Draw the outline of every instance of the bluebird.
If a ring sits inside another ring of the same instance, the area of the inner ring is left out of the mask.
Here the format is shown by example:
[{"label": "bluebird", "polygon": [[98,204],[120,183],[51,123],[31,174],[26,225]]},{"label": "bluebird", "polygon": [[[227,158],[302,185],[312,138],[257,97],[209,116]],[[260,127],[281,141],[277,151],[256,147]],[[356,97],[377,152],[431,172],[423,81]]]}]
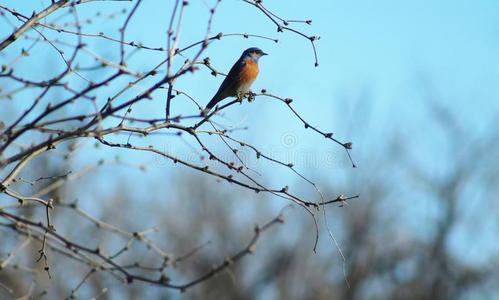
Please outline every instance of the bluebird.
[{"label": "bluebird", "polygon": [[245,94],[248,93],[252,84],[255,80],[259,72],[258,61],[261,57],[268,54],[255,46],[244,51],[241,56],[232,67],[216,93],[203,111],[206,115],[216,104],[226,98],[234,96],[241,100]]}]

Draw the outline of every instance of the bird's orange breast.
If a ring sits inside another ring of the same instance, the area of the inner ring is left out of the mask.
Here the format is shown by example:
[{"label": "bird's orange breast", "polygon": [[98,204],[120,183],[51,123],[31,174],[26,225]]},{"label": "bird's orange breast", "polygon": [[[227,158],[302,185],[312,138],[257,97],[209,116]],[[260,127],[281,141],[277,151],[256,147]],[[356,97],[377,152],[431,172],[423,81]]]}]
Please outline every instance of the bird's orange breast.
[{"label": "bird's orange breast", "polygon": [[251,82],[255,80],[259,72],[258,64],[251,60],[247,60],[244,65],[241,71],[240,76],[240,83],[244,83]]}]

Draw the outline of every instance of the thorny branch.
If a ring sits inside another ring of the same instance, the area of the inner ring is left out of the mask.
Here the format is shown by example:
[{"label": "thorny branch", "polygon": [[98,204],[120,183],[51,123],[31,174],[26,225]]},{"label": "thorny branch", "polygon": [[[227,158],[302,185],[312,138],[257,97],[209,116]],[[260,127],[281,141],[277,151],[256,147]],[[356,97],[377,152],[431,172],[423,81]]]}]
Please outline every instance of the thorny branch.
[{"label": "thorny branch", "polygon": [[[244,257],[255,252],[257,243],[261,234],[274,225],[284,222],[283,216],[280,215],[261,226],[255,226],[254,234],[246,247],[234,254],[228,257],[221,263],[197,278],[186,283],[181,284],[171,283],[169,278],[162,275],[157,279],[147,277],[129,272],[129,267],[120,265],[111,258],[101,253],[100,248],[94,249],[71,241],[42,224],[9,213],[4,211],[0,211],[0,216],[12,221],[12,225],[8,225],[14,230],[18,230],[16,223],[24,224],[20,232],[28,234],[35,234],[29,230],[43,232],[57,242],[58,246],[51,246],[60,251],[68,252],[59,247],[63,247],[72,252],[71,256],[75,256],[84,261],[90,257],[93,261],[88,263],[98,263],[99,270],[108,270],[123,276],[123,281],[130,284],[135,280],[159,285],[183,291],[195,285],[208,279],[242,259]],[[40,252],[40,258],[45,255],[44,248]],[[44,236],[42,241],[45,241],[45,235],[41,234]],[[20,248],[25,247],[24,243]],[[45,269],[48,271],[48,265]]]}]

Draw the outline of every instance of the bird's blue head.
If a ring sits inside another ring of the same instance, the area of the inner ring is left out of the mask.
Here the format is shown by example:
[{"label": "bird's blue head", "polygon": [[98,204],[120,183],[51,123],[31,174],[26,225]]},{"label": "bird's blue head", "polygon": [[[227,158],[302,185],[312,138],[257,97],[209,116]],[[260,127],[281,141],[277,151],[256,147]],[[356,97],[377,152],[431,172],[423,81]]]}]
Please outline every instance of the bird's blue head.
[{"label": "bird's blue head", "polygon": [[256,47],[252,47],[247,49],[242,53],[241,59],[242,58],[243,60],[247,59],[251,59],[256,62],[258,62],[259,58],[267,54],[260,49]]}]

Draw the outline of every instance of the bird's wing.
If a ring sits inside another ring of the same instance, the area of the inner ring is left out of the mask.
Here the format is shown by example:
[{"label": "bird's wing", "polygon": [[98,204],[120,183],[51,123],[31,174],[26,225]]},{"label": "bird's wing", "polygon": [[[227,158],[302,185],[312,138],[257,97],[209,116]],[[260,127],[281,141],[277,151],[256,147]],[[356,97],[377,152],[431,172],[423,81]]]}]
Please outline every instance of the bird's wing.
[{"label": "bird's wing", "polygon": [[207,106],[207,108],[211,108],[217,103],[227,97],[235,95],[240,79],[241,68],[244,66],[245,62],[238,60],[232,67],[224,80],[220,86],[217,92]]}]

